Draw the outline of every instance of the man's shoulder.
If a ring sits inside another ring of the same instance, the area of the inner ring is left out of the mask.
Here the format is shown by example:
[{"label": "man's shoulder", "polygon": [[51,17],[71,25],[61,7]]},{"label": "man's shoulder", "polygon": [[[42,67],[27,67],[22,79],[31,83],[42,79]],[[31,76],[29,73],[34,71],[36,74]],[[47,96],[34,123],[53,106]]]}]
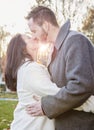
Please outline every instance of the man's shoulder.
[{"label": "man's shoulder", "polygon": [[75,30],[70,30],[69,34],[67,38],[78,36],[82,36],[86,37],[82,32],[74,31]]}]

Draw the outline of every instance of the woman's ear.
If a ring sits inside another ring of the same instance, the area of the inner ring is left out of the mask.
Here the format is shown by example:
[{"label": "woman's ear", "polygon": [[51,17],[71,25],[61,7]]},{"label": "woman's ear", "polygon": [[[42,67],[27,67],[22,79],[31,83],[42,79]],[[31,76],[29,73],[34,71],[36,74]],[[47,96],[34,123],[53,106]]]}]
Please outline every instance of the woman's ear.
[{"label": "woman's ear", "polygon": [[42,26],[45,32],[48,32],[49,28],[49,23],[46,21],[45,21]]}]

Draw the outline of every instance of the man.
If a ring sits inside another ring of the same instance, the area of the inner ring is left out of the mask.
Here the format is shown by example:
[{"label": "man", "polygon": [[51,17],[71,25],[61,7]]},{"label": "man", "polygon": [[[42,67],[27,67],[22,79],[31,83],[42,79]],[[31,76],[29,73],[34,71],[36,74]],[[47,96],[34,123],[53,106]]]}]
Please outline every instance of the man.
[{"label": "man", "polygon": [[43,115],[43,113],[50,118],[55,118],[55,124],[56,130],[94,130],[94,116],[90,111],[88,112],[74,110],[74,108],[78,107],[84,103],[90,96],[94,94],[94,48],[88,39],[82,34],[78,32],[72,31],[70,29],[70,23],[69,19],[60,29],[59,27],[56,18],[54,14],[49,8],[41,6],[39,6],[35,8],[28,14],[27,20],[28,18],[28,24],[32,33],[32,35],[34,38],[45,42],[54,43],[54,49],[51,62],[49,66],[49,71],[52,77],[53,83],[54,81],[57,85],[57,86],[61,88],[59,92],[55,95],[53,96],[49,95],[45,97],[42,98],[41,101],[37,102],[37,103],[32,105],[27,109],[29,114],[31,114],[35,116],[39,115]]}]

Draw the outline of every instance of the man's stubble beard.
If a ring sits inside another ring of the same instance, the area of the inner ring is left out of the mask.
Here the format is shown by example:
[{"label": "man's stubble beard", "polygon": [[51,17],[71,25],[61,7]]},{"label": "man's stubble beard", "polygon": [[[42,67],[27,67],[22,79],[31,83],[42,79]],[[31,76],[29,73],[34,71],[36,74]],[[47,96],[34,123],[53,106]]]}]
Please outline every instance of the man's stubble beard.
[{"label": "man's stubble beard", "polygon": [[43,34],[42,38],[42,42],[46,42],[47,44],[48,39],[47,41],[48,37],[48,32],[46,32],[42,27],[43,32],[42,36]]}]

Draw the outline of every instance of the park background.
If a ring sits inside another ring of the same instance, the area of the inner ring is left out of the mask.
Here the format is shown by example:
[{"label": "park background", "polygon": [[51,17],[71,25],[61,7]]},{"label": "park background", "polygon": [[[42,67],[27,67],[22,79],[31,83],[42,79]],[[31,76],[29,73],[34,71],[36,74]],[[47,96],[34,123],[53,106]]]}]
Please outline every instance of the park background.
[{"label": "park background", "polygon": [[12,92],[8,90],[4,80],[4,72],[6,57],[6,52],[8,44],[11,38],[17,33],[23,33],[30,34],[30,31],[27,25],[27,22],[25,18],[27,15],[30,9],[38,5],[41,5],[46,6],[52,9],[55,13],[58,20],[58,22],[60,26],[68,19],[70,19],[71,23],[71,29],[73,29],[82,32],[88,37],[91,39],[92,43],[94,43],[94,0],[0,0],[0,130],[9,130],[9,127],[11,122],[13,118],[13,110],[14,110],[17,103],[17,96],[15,92]]}]

